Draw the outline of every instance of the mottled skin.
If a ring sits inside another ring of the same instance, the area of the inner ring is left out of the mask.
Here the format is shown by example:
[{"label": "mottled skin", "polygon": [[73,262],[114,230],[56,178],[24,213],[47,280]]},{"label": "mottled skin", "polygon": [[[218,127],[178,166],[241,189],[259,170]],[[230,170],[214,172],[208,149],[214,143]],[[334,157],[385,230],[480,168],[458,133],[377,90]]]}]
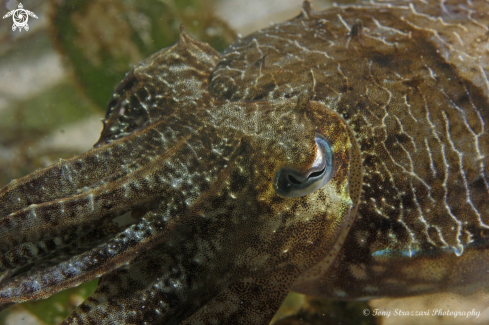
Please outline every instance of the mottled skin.
[{"label": "mottled skin", "polygon": [[[11,303],[39,299],[96,277],[102,277],[97,291],[71,314],[64,323],[267,324],[289,290],[341,299],[404,296],[464,288],[469,293],[485,287],[489,216],[488,162],[489,158],[487,54],[489,4],[481,1],[462,3],[448,1],[436,3],[379,3],[332,9],[318,14],[305,2],[301,15],[292,21],[273,26],[236,41],[221,55],[207,45],[190,39],[183,31],[178,43],[149,57],[128,74],[110,100],[101,138],[91,151],[16,180],[0,190],[0,269],[5,271],[0,286],[0,309]],[[326,138],[333,151],[333,177],[320,189],[292,199],[277,195],[273,186],[275,174],[286,167],[307,175],[319,154],[315,139],[318,133]],[[136,222],[123,227],[110,220],[131,210]]]}]

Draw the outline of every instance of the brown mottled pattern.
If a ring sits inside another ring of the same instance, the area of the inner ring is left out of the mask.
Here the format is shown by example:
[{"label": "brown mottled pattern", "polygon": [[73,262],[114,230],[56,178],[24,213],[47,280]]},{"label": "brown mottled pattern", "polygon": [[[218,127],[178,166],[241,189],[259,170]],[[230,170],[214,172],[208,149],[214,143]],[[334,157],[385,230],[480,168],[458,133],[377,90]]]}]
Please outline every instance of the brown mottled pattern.
[{"label": "brown mottled pattern", "polygon": [[[451,290],[470,284],[476,287],[487,281],[479,272],[487,247],[489,213],[487,108],[489,89],[487,57],[488,3],[482,2],[380,2],[333,9],[316,14],[305,1],[301,16],[239,39],[220,55],[207,45],[190,39],[183,31],[179,43],[148,58],[129,73],[110,99],[102,136],[93,150],[17,180],[0,190],[0,272],[0,304],[39,299],[96,277],[102,277],[96,291],[64,321],[68,324],[104,323],[267,324],[289,290],[342,299],[400,296]],[[333,176],[321,189],[297,198],[285,198],[274,193],[274,175],[284,167],[306,173],[319,157],[315,137],[321,133],[332,147]],[[140,218],[122,229],[110,220],[129,211]]]},{"label": "brown mottled pattern", "polygon": [[[485,124],[488,120],[487,97],[489,93],[487,57],[488,6],[486,2],[460,3],[450,1],[441,3],[383,3],[330,10],[324,13],[309,13],[309,19],[298,19],[260,31],[236,42],[227,49],[212,76],[211,91],[215,96],[237,100],[249,100],[291,97],[309,91],[312,99],[319,101],[341,114],[353,131],[361,152],[363,172],[362,193],[355,222],[343,248],[331,269],[329,259],[303,275],[294,286],[297,291],[343,299],[368,298],[390,295],[399,296],[435,291],[453,285],[452,273],[464,250],[485,250],[489,226],[488,187],[489,135]],[[423,267],[434,267],[437,275],[415,271]]]}]

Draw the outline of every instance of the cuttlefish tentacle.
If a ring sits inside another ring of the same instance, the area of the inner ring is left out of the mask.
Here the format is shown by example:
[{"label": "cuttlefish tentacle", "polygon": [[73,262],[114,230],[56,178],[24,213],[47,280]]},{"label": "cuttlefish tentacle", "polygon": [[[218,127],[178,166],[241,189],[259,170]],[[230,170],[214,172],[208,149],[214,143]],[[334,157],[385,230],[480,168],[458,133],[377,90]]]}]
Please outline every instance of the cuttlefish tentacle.
[{"label": "cuttlefish tentacle", "polygon": [[[178,120],[168,117],[169,121],[156,123],[129,136],[92,150],[87,153],[69,160],[62,161],[42,171],[13,182],[2,190],[2,211],[5,213],[0,220],[0,251],[6,252],[15,245],[28,241],[35,241],[52,237],[64,232],[75,224],[79,224],[76,216],[84,211],[79,210],[83,204],[84,210],[89,211],[95,220],[110,214],[123,212],[124,207],[115,211],[110,208],[109,204],[97,205],[97,200],[101,199],[107,201],[108,197],[104,198],[103,192],[115,194],[114,200],[121,199],[125,196],[129,198],[130,191],[140,193],[128,181],[127,173],[135,174],[147,172],[148,164],[139,166],[145,161],[171,154],[186,140],[178,139],[179,133],[188,134],[184,131],[175,131],[168,135],[168,129],[172,127]],[[41,189],[39,196],[33,193],[34,203],[26,206],[28,202],[20,199],[30,192],[27,188],[37,189]],[[85,169],[89,164],[102,171],[99,173],[91,173]],[[111,182],[106,183],[106,175],[119,175]],[[63,196],[58,188],[66,188],[66,194],[71,196]],[[41,223],[47,229],[38,232]],[[84,217],[85,223],[91,222],[88,218]],[[132,153],[124,157],[126,151]],[[93,175],[97,175],[98,179],[92,179]],[[91,182],[95,182],[99,186],[94,186]],[[76,206],[77,211],[71,210]],[[16,211],[8,215],[9,211]],[[85,227],[92,227],[88,223]],[[92,175],[84,177],[79,175]],[[51,192],[51,188],[57,189]]]},{"label": "cuttlefish tentacle", "polygon": [[33,273],[42,268],[55,265],[72,257],[94,248],[99,245],[112,238],[121,231],[122,227],[117,222],[108,222],[99,227],[85,234],[69,234],[44,241],[23,243],[17,246],[0,256],[0,261],[1,271],[5,271],[1,280],[5,281],[25,272],[24,266],[29,268],[28,273]]},{"label": "cuttlefish tentacle", "polygon": [[[158,197],[165,197],[170,196],[171,186],[165,186],[164,175],[179,173],[176,169],[165,165],[166,162],[171,161],[173,156],[178,156],[189,150],[189,144],[192,134],[188,134],[165,151],[165,143],[161,140],[162,151],[147,164],[114,181],[75,195],[49,202],[33,205],[0,219],[0,245],[4,251],[24,242],[43,240],[54,237],[62,233],[71,232],[77,232],[92,228],[105,217],[112,217],[129,210],[131,206],[138,205],[153,200]],[[153,140],[154,144],[157,145],[156,136],[166,128],[172,127],[170,123],[158,128],[162,131],[155,130]],[[150,129],[145,132],[152,133]]]},{"label": "cuttlefish tentacle", "polygon": [[[0,258],[3,269],[11,270],[48,254],[57,251],[68,243],[65,239],[72,239],[70,235],[56,238],[56,234],[66,233],[57,229],[51,215],[46,215],[43,221],[41,210],[51,207],[59,216],[60,222],[67,222],[68,203],[75,209],[73,219],[80,214],[81,206],[86,205],[95,219],[103,217],[104,213],[95,213],[95,203],[98,191],[105,187],[113,189],[119,180],[146,167],[156,157],[161,157],[172,148],[187,147],[188,153],[176,152],[185,156],[191,156],[196,153],[188,143],[183,144],[188,137],[196,135],[190,133],[192,122],[195,130],[199,128],[201,116],[196,116],[190,110],[187,117],[178,114],[168,115],[164,121],[157,122],[115,141],[110,138],[111,124],[117,118],[106,122],[104,132],[97,148],[70,160],[64,160],[48,168],[25,177],[10,184],[1,191],[0,221],[4,232],[3,243],[0,248],[5,254]],[[154,75],[149,71],[163,69],[165,78],[157,87],[149,87],[155,92],[149,95],[149,99],[155,99],[163,93],[168,93],[178,98],[183,93],[187,95],[190,85],[194,93],[198,93],[197,86],[206,89],[206,84],[212,67],[219,56],[210,46],[190,40],[183,32],[180,41],[173,47],[160,52],[158,59],[173,67],[180,62],[180,72],[186,69],[198,70],[202,72],[194,78],[191,85],[179,82],[179,73],[161,65],[154,65],[152,60],[147,66],[143,61],[131,75],[135,80],[129,82],[135,86],[144,81],[144,77]],[[144,186],[148,183],[144,180],[127,183],[127,189],[137,193],[137,186]],[[160,102],[153,103],[151,110],[156,112],[166,101],[164,96]],[[78,218],[71,223],[78,228],[81,223],[86,222],[86,218]],[[182,118],[186,121],[188,129],[175,126]],[[43,234],[36,234],[35,225],[47,228]],[[197,52],[203,60],[192,60],[191,51]],[[24,216],[24,223],[17,223],[20,219],[12,217]],[[33,225],[31,235],[27,234],[29,224]],[[124,95],[115,106],[124,104]],[[39,244],[38,238],[49,238]],[[83,236],[85,232],[77,232],[78,237]],[[158,196],[154,194],[151,199],[158,200]],[[91,229],[93,225],[85,224],[86,228]],[[117,214],[112,214],[105,217],[109,219]],[[197,62],[196,67],[191,67],[192,62]],[[182,58],[186,56],[191,56],[186,61]],[[114,112],[120,115],[120,109]],[[172,89],[163,90],[174,85]],[[202,137],[208,136],[203,132]],[[131,207],[136,204],[133,200]],[[6,228],[12,231],[5,232]]]},{"label": "cuttlefish tentacle", "polygon": [[[149,137],[144,132],[121,139],[117,145],[94,149],[84,154],[68,160],[63,160],[45,169],[33,173],[18,180],[14,180],[0,191],[0,222],[10,214],[33,205],[51,201],[75,194],[80,190],[119,170],[122,166],[132,163],[141,156],[152,150],[150,141],[146,140],[141,141],[141,137]],[[0,250],[5,251],[6,247],[1,246]]]},{"label": "cuttlefish tentacle", "polygon": [[58,248],[68,245],[77,237],[73,234],[66,234],[68,235],[61,236],[46,240],[34,242],[28,242],[20,244],[16,246],[0,256],[0,271],[15,270],[15,269],[36,261],[45,256],[51,253]]},{"label": "cuttlefish tentacle", "polygon": [[[199,197],[196,191],[203,190],[208,186],[212,186],[213,173],[208,173],[209,184],[202,184],[205,188],[188,186],[200,175],[197,167],[203,168],[198,159],[212,160],[215,166],[214,173],[221,172],[224,165],[229,164],[229,160],[226,156],[226,151],[232,153],[235,149],[232,141],[220,146],[215,142],[215,147],[220,149],[221,156],[217,157],[208,145],[212,147],[212,134],[218,133],[210,126],[197,134],[208,141],[205,145],[196,137],[187,136],[183,138],[170,155],[163,153],[139,170],[124,177],[131,178],[116,182],[124,189],[124,195],[117,195],[114,200],[127,200],[124,211],[135,205],[139,205],[142,201],[157,200],[161,201],[163,205],[167,203],[166,220],[159,213],[147,219],[144,218],[102,245],[71,258],[56,266],[51,266],[46,269],[36,270],[36,274],[18,277],[2,284],[0,292],[0,297],[8,295],[12,300],[17,298],[21,300],[46,297],[52,293],[88,280],[120,266],[132,260],[138,250],[148,249],[155,239],[164,237],[167,222],[177,223],[178,214],[170,210],[178,206],[168,198],[181,200],[181,205],[191,205],[193,198]],[[84,214],[83,222],[92,215],[96,217],[102,215],[101,211],[94,208]],[[68,201],[77,211],[81,212],[86,203],[81,200],[73,202]],[[92,191],[82,195],[93,195],[93,202],[88,202],[92,207],[97,207],[97,198],[102,196]],[[49,226],[48,222],[42,220],[42,215],[37,212],[38,221],[44,226]],[[185,173],[188,168],[195,170],[193,177],[186,177]],[[45,281],[43,286],[35,286],[31,284]],[[177,191],[186,191],[190,198],[184,196]],[[103,197],[103,204],[110,204],[110,200]],[[111,188],[111,193],[118,193],[117,189]],[[52,279],[46,279],[46,274],[52,275]],[[35,225],[32,230],[37,229],[42,226]],[[183,213],[185,206],[178,209]],[[186,161],[179,157],[188,157]],[[118,213],[111,213],[112,217]]]},{"label": "cuttlefish tentacle", "polygon": [[[51,201],[74,194],[81,189],[90,185],[132,163],[144,156],[151,156],[161,143],[154,143],[150,140],[155,134],[147,134],[143,127],[168,115],[168,118],[178,119],[178,98],[192,94],[195,100],[207,90],[208,78],[218,61],[220,54],[207,44],[194,41],[182,30],[179,41],[174,46],[160,51],[138,64],[116,91],[110,101],[102,133],[95,149],[72,159],[64,160],[12,182],[0,190],[0,219],[10,214],[34,204]],[[184,72],[193,76],[192,82],[184,82],[179,75]],[[174,135],[161,133],[157,137],[169,143]],[[114,139],[119,139],[117,144],[112,143]],[[113,146],[102,146],[111,142]],[[124,132],[124,137],[117,136]],[[144,96],[140,95],[143,90]]]},{"label": "cuttlefish tentacle", "polygon": [[[183,130],[171,125],[180,122],[178,114],[168,115],[164,123],[161,121],[134,132],[116,141],[111,140],[110,133],[115,124],[121,124],[118,118],[128,122],[127,114],[121,115],[129,95],[116,93],[111,103],[114,107],[110,109],[102,136],[97,147],[87,153],[69,160],[64,160],[50,167],[13,182],[1,190],[0,221],[4,235],[15,237],[16,229],[22,228],[22,236],[17,233],[17,237],[13,242],[6,237],[0,247],[0,251],[7,253],[14,244],[25,243],[24,248],[32,248],[21,256],[11,251],[9,257],[21,257],[18,262],[2,262],[4,268],[21,265],[26,256],[31,256],[27,261],[43,255],[47,250],[29,246],[27,242],[33,242],[42,238],[50,238],[48,252],[58,248],[64,241],[53,236],[64,232],[58,228],[53,227],[36,235],[35,225],[42,223],[47,227],[46,223],[40,220],[43,210],[54,209],[63,220],[68,212],[68,204],[73,204],[75,200],[84,200],[90,211],[93,200],[102,187],[114,189],[114,184],[106,184],[121,178],[145,165],[152,159],[182,140],[181,134],[188,134],[188,130]],[[155,92],[147,94],[150,100],[162,99],[151,106],[150,111],[164,110],[166,104],[172,102],[166,97],[173,98],[188,93],[188,89],[180,85],[178,72],[167,67],[179,65],[180,71],[187,70],[203,71],[194,79],[193,90],[198,93],[196,85],[200,82],[200,87],[205,89],[210,71],[219,56],[209,45],[192,41],[183,31],[180,41],[173,47],[153,55],[157,60],[144,61],[132,72],[122,88],[129,94],[138,93],[136,88],[141,84]],[[146,80],[153,76],[165,77],[156,87]],[[199,53],[202,60],[182,60],[183,57],[192,57],[191,52]],[[33,230],[30,237],[26,232],[30,223]],[[97,219],[104,215],[97,215],[93,210],[93,217]],[[94,227],[86,222],[88,228]],[[53,225],[57,220],[50,220]],[[132,88],[128,88],[128,84],[132,84]]]},{"label": "cuttlefish tentacle", "polygon": [[110,240],[105,240],[100,245],[62,261],[57,260],[55,264],[49,263],[45,266],[36,267],[2,283],[0,290],[0,299],[8,297],[9,301],[23,302],[22,301],[45,298],[57,292],[80,284],[102,275],[112,270],[125,265],[138,256],[138,252],[152,247],[161,236],[158,231],[164,224],[160,218],[147,219],[143,218]]}]

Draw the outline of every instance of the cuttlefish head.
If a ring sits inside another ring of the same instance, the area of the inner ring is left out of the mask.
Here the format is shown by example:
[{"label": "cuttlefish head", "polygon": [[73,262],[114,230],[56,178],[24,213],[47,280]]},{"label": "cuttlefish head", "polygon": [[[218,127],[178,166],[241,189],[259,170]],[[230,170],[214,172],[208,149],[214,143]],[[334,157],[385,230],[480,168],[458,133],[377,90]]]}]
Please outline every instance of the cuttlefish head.
[{"label": "cuttlefish head", "polygon": [[[75,310],[66,322],[115,321],[119,323],[182,321],[191,317],[208,317],[213,310],[231,313],[248,308],[246,302],[262,300],[268,304],[261,317],[269,318],[288,290],[296,276],[328,255],[334,255],[349,219],[352,204],[349,192],[349,163],[351,142],[344,122],[338,115],[323,104],[309,100],[307,92],[293,98],[255,101],[228,101],[211,96],[208,90],[210,77],[221,56],[207,45],[193,40],[183,31],[178,43],[151,56],[133,69],[116,90],[109,103],[101,138],[92,150],[68,160],[64,160],[12,182],[0,191],[0,269],[3,273],[0,284],[0,302],[4,308],[7,304],[45,298],[59,291],[98,277],[102,277],[94,294]],[[261,295],[243,289],[251,286],[276,294]],[[207,316],[201,309],[208,305]]]}]

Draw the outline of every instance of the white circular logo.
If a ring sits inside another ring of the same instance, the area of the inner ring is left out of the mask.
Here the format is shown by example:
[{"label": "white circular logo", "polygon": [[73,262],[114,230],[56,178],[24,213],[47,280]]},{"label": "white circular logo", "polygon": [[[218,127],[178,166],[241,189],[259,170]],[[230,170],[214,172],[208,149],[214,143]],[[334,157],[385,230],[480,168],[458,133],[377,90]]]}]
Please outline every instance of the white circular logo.
[{"label": "white circular logo", "polygon": [[28,10],[23,9],[23,5],[19,2],[18,8],[13,10],[9,12],[5,15],[4,14],[3,19],[7,18],[11,16],[13,17],[13,21],[12,30],[15,31],[18,27],[19,31],[21,31],[23,27],[27,32],[29,30],[28,21],[28,17],[30,16],[37,19],[38,17],[32,12]]}]

